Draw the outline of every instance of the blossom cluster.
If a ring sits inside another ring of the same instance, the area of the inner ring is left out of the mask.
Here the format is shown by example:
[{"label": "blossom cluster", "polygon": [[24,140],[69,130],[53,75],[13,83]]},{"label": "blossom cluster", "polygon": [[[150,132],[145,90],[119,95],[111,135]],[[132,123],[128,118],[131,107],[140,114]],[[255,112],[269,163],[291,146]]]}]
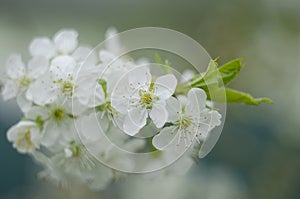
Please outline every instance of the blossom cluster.
[{"label": "blossom cluster", "polygon": [[[189,72],[185,72],[186,76],[180,79],[173,74],[153,75],[147,61],[140,62],[125,58],[118,59],[117,52],[122,46],[117,39],[107,44],[105,48],[98,51],[86,45],[80,45],[78,41],[78,33],[72,29],[64,29],[57,32],[52,38],[44,37],[35,38],[29,45],[30,59],[25,62],[20,54],[11,54],[6,63],[6,73],[2,80],[3,86],[2,95],[5,100],[16,99],[18,105],[24,114],[24,118],[8,130],[7,138],[20,153],[26,153],[31,155],[40,163],[44,165],[45,170],[39,175],[60,185],[66,185],[70,182],[76,182],[89,185],[91,189],[101,189],[121,174],[99,163],[93,155],[87,150],[86,145],[94,148],[98,155],[108,161],[134,168],[130,160],[114,153],[107,144],[102,141],[103,137],[99,134],[99,125],[104,133],[113,137],[115,142],[120,143],[131,151],[136,152],[148,147],[149,143],[139,139],[131,139],[131,136],[137,136],[147,125],[153,125],[158,132],[152,139],[151,145],[160,151],[170,147],[175,149],[180,146],[187,147],[201,144],[208,136],[210,131],[221,124],[221,115],[212,108],[205,91],[199,88],[192,88],[187,91],[187,95],[177,94],[176,89],[180,82],[187,81],[194,76]],[[107,39],[117,34],[116,30],[110,28],[106,34]]]}]

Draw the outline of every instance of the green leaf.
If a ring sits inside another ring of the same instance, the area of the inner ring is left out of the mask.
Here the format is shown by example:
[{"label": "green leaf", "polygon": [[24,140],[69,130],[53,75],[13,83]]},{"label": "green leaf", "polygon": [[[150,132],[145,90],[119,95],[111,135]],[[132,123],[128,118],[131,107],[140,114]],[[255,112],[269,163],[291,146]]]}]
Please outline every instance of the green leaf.
[{"label": "green leaf", "polygon": [[[239,91],[228,88],[225,88],[225,90],[221,88],[218,89],[213,91],[212,99],[211,98],[211,96],[208,96],[208,98],[214,101],[217,102],[224,102],[224,100],[228,103],[242,103],[252,105],[258,105],[263,102],[269,104],[273,103],[271,99],[267,98],[255,98],[249,94],[244,92]],[[226,100],[224,95],[224,94],[226,95]]]},{"label": "green leaf", "polygon": [[242,60],[241,58],[237,59],[236,59],[225,64],[218,68],[218,66],[217,62],[218,58],[210,61],[207,71],[206,71],[204,77],[200,76],[194,79],[190,82],[190,86],[193,87],[204,87],[210,85],[218,84],[220,86],[225,86],[229,84],[239,73],[242,67],[243,67]]},{"label": "green leaf", "polygon": [[243,66],[242,62],[242,58],[240,58],[229,62],[220,67],[218,70],[222,77],[223,83],[225,85],[226,85],[230,82],[238,75],[240,71]]},{"label": "green leaf", "polygon": [[210,62],[208,66],[208,68],[205,74],[207,75],[213,72],[217,69],[218,65],[217,61],[218,61],[219,58],[217,58],[213,60],[210,60]]}]

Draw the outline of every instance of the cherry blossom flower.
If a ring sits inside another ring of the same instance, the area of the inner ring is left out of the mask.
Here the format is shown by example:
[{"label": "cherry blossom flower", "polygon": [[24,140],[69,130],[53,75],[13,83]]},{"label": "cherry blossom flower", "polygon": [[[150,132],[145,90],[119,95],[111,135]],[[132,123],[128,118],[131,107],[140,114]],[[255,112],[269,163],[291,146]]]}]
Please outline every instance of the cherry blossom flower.
[{"label": "cherry blossom flower", "polygon": [[20,121],[19,123],[13,126],[8,130],[7,137],[10,142],[13,142],[13,146],[21,153],[30,153],[39,148],[41,142],[42,134],[36,123],[29,121]]},{"label": "cherry blossom flower", "polygon": [[175,90],[177,83],[175,76],[171,74],[165,75],[157,78],[155,82],[152,81],[152,77],[148,68],[146,67],[139,67],[129,72],[127,76],[116,86],[115,91],[112,95],[111,103],[113,108],[122,114],[126,115],[124,119],[123,129],[126,133],[130,135],[134,135],[138,133],[140,129],[146,125],[147,120],[148,116],[149,116],[157,128],[161,128],[167,120],[168,116],[168,112],[165,106],[166,105],[165,101],[171,97]]},{"label": "cherry blossom flower", "polygon": [[40,56],[45,58],[50,59],[60,54],[62,54],[66,55],[71,53],[74,51],[78,44],[78,39],[77,41],[78,34],[75,30],[69,29],[62,29],[55,34],[52,41],[50,38],[44,37],[40,37],[33,40],[30,44],[29,49],[30,53],[33,57]]},{"label": "cherry blossom flower", "polygon": [[163,128],[160,133],[155,136],[152,141],[153,145],[158,149],[163,150],[172,144],[177,146],[182,145],[186,147],[190,146],[194,141],[200,142],[201,140],[205,140],[209,131],[215,127],[221,124],[220,120],[221,116],[218,112],[214,110],[210,110],[206,108],[206,93],[201,89],[196,88],[192,88],[188,93],[187,103],[185,106],[184,110],[182,110],[182,106],[180,102],[175,98],[170,98],[167,102],[167,107],[169,111],[169,120],[173,125]]}]

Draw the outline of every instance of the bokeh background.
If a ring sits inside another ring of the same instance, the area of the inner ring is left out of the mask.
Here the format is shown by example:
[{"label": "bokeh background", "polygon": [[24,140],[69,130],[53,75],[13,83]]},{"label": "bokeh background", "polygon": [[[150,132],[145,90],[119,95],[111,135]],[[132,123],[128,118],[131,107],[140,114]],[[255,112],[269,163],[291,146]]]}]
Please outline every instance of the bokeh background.
[{"label": "bokeh background", "polygon": [[68,191],[63,191],[36,179],[36,172],[41,169],[28,157],[18,154],[6,140],[6,130],[22,117],[14,101],[4,102],[0,99],[0,199],[23,198],[125,198],[132,199],[149,198],[179,199],[183,198],[232,199],[256,198],[269,199],[300,199],[300,105],[300,0],[230,0],[226,1],[218,0],[174,0],[170,1],[154,0],[112,0],[106,1],[82,0],[28,0],[24,1],[10,0],[0,0],[0,70],[4,69],[5,58],[12,52],[19,52],[28,56],[27,47],[32,38],[36,36],[51,36],[61,28],[73,28],[79,30],[81,42],[95,45],[104,38],[105,30],[112,25],[121,31],[132,28],[148,26],[156,26],[174,29],[188,35],[202,44],[213,57],[221,56],[220,63],[239,57],[244,57],[246,65],[237,79],[230,86],[234,88],[247,91],[258,96],[266,96],[275,100],[273,105],[250,106],[233,104],[229,105],[224,130],[214,150],[205,158],[198,161],[196,166],[184,177],[173,176],[157,180],[147,179],[140,175],[134,175],[110,185],[107,190],[99,192],[90,192],[79,186]]}]

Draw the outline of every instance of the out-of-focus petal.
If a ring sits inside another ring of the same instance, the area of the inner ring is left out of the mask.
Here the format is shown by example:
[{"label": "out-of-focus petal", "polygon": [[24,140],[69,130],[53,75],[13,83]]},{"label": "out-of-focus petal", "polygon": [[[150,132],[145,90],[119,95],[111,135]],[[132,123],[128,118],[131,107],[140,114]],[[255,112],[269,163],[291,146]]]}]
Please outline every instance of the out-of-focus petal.
[{"label": "out-of-focus petal", "polygon": [[12,78],[13,79],[20,79],[24,76],[26,71],[25,70],[25,66],[22,60],[22,58],[20,54],[13,54],[11,55],[10,55],[6,62],[6,70],[8,77]]},{"label": "out-of-focus petal", "polygon": [[58,31],[54,36],[53,40],[57,50],[58,51],[62,53],[66,54],[70,53],[74,51],[78,44],[78,34],[75,30],[69,29],[65,29]]},{"label": "out-of-focus petal", "polygon": [[33,57],[30,61],[29,59],[28,66],[28,76],[33,78],[35,79],[42,75],[46,73],[49,68],[49,62],[45,57],[41,56],[35,56],[37,57]]},{"label": "out-of-focus petal", "polygon": [[30,53],[33,57],[38,56],[43,56],[48,59],[52,58],[56,54],[54,45],[50,39],[45,37],[41,37],[33,40],[30,44],[29,49]]}]

